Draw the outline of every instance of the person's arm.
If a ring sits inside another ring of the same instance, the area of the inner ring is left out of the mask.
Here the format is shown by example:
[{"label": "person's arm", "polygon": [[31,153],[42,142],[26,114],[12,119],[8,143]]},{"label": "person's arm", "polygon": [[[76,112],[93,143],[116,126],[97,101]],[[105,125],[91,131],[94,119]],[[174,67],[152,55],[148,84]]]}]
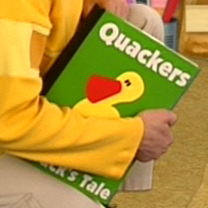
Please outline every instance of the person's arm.
[{"label": "person's arm", "polygon": [[68,108],[61,108],[54,104],[50,103],[43,97],[39,96],[42,86],[42,79],[40,78],[38,69],[34,68],[40,61],[43,52],[46,37],[49,33],[51,25],[50,20],[47,16],[50,10],[49,1],[39,1],[25,0],[18,2],[0,0],[2,6],[6,4],[5,8],[1,8],[0,21],[0,94],[0,148],[3,152],[31,160],[44,162],[76,169],[100,175],[116,178],[121,178],[131,163],[136,153],[143,134],[143,123],[140,118],[128,119],[105,119],[85,118]]},{"label": "person's arm", "polygon": [[[128,119],[107,119],[85,118],[75,112],[69,108],[61,108],[54,104],[49,102],[43,97],[39,95],[42,88],[42,80],[39,76],[39,70],[37,67],[40,63],[42,55],[44,50],[46,38],[50,31],[52,24],[47,14],[52,14],[57,24],[51,29],[56,30],[59,22],[60,14],[58,15],[53,11],[51,7],[56,8],[55,5],[62,5],[59,0],[43,1],[23,0],[19,2],[0,0],[1,9],[0,18],[0,99],[0,150],[7,153],[31,160],[44,162],[76,169],[104,176],[115,178],[121,178],[129,167],[134,158],[147,161],[153,159],[157,159],[168,147],[172,140],[168,123],[176,118],[167,112],[145,112],[140,119],[139,117]],[[70,1],[70,3],[81,5],[79,1]],[[146,126],[144,131],[142,119]],[[146,118],[151,118],[146,124]],[[72,19],[71,24],[78,17]],[[74,11],[74,7],[68,5]],[[52,36],[51,41],[56,36]]]}]

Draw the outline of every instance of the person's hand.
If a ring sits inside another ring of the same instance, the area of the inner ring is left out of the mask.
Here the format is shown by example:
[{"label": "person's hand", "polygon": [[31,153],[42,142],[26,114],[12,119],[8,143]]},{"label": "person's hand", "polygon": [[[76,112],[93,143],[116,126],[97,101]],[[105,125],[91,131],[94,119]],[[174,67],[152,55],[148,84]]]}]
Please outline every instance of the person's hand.
[{"label": "person's hand", "polygon": [[144,123],[144,133],[143,138],[138,151],[137,154],[136,159],[141,160],[139,161],[145,162],[149,161],[153,159],[157,159],[168,150],[169,146],[173,143],[173,139],[171,131],[171,126],[173,126],[177,120],[176,116],[173,112],[165,110],[153,110],[151,111],[145,111],[139,114]]},{"label": "person's hand", "polygon": [[108,11],[124,19],[126,19],[129,13],[129,7],[127,1],[128,0],[84,0],[83,12],[83,16],[86,17],[89,13],[95,4],[96,4]]}]

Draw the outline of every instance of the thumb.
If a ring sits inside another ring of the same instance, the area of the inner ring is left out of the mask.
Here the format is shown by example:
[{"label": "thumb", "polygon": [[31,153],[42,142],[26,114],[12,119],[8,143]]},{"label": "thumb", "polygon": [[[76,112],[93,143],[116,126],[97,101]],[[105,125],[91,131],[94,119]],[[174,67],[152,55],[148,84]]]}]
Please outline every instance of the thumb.
[{"label": "thumb", "polygon": [[168,118],[167,123],[168,121],[169,126],[171,126],[175,124],[177,120],[177,118],[176,114],[171,111],[169,111],[168,114]]}]

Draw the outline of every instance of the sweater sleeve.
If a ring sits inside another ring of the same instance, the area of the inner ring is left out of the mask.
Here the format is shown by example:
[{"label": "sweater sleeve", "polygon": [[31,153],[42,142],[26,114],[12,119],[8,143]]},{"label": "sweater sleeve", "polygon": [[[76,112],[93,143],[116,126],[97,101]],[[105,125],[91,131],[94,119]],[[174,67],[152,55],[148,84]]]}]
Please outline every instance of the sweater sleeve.
[{"label": "sweater sleeve", "polygon": [[[0,86],[0,151],[27,159],[49,163],[56,165],[72,168],[91,173],[118,179],[122,177],[131,163],[137,150],[143,134],[143,124],[141,118],[113,119],[101,119],[90,117],[86,119],[69,108],[61,108],[55,104],[48,102],[46,98],[39,95],[42,88],[42,80],[37,69],[32,68],[30,62],[30,50],[32,33],[35,31],[45,35],[49,33],[51,25],[47,15],[49,10],[48,5],[49,0],[35,1],[36,4],[30,4],[31,12],[28,12],[28,18],[18,19],[14,17],[14,13],[10,16],[0,16]],[[43,5],[36,6],[37,2],[47,2]],[[31,0],[23,0],[20,2],[34,2]],[[0,0],[0,5],[4,4],[5,0]],[[33,11],[35,15],[34,21],[31,15]],[[40,17],[40,23],[36,20]],[[11,0],[7,0],[7,2],[14,2]]]}]

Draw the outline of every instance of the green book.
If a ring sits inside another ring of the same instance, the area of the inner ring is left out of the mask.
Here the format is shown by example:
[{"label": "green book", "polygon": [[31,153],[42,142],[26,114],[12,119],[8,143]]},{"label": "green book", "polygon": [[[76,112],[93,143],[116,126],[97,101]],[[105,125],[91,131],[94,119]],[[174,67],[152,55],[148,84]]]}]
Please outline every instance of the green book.
[{"label": "green book", "polygon": [[[162,108],[173,109],[180,99],[188,89],[198,74],[200,70],[197,65],[173,51],[149,35],[134,26],[103,10],[95,8],[91,14],[78,30],[77,33],[54,64],[44,79],[44,85],[42,94],[46,95],[49,101],[53,102],[61,106],[70,106],[85,116],[92,116],[116,118],[117,117],[132,117],[144,110]],[[121,186],[124,179],[116,181],[105,178],[74,170],[68,170],[60,167],[56,167],[45,164],[33,163],[36,167],[68,184],[94,200],[104,205],[108,205],[115,194]]]}]

